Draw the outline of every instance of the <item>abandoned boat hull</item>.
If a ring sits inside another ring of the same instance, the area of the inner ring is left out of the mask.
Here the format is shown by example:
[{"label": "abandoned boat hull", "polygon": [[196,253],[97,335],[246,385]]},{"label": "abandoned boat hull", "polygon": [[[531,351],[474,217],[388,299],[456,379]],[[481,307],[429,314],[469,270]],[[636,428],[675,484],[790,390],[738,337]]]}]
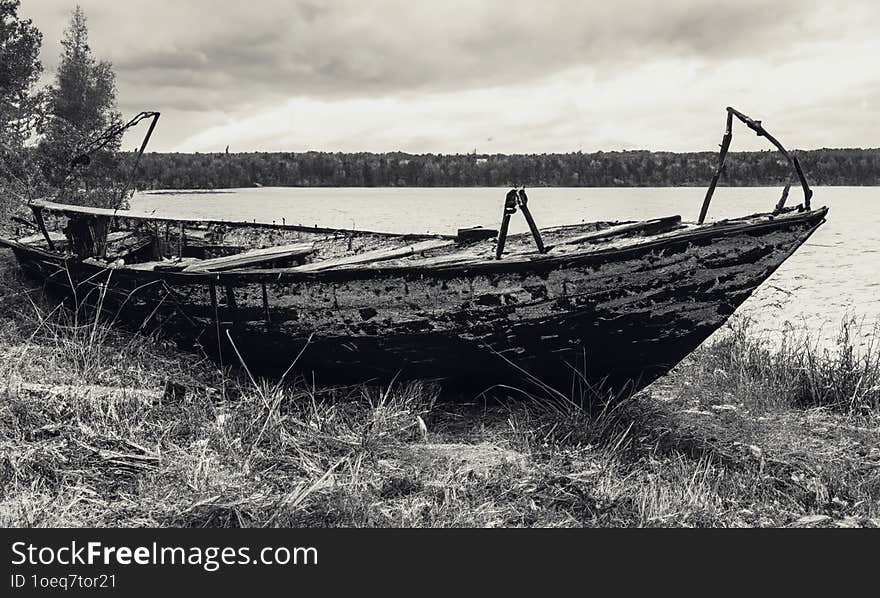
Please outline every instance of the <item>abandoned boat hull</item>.
[{"label": "abandoned boat hull", "polygon": [[228,339],[252,371],[281,372],[299,355],[295,370],[314,373],[321,383],[396,376],[442,378],[485,385],[508,382],[531,375],[556,386],[570,384],[578,371],[589,384],[603,384],[608,390],[639,389],[669,370],[723,324],[736,308],[824,222],[825,208],[740,224],[720,223],[608,249],[565,255],[538,256],[527,261],[495,261],[424,268],[392,263],[368,269],[343,268],[311,273],[282,270],[205,273],[140,271],[124,268],[110,269],[37,248],[10,243],[23,268],[58,292],[70,296],[72,281],[79,301],[94,302],[101,298],[104,309],[138,328],[159,327],[185,345],[197,345],[227,363],[239,362]]}]

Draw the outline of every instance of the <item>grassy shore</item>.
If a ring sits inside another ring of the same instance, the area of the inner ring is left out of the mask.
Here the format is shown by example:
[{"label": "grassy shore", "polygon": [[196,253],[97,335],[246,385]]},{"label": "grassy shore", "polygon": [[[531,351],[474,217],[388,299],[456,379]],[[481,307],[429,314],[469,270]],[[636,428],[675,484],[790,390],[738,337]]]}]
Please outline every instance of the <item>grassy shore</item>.
[{"label": "grassy shore", "polygon": [[135,335],[52,309],[31,284],[20,279],[8,251],[0,254],[0,526],[710,526],[733,527],[806,526],[880,527],[880,360],[874,351],[853,352],[852,328],[844,328],[839,345],[831,353],[793,338],[780,347],[768,348],[740,325],[692,355],[670,374],[634,397],[606,406],[582,407],[575,399],[536,388],[479,396],[447,396],[442,388],[420,382],[324,389],[299,380],[274,381],[252,380],[245,371],[220,371],[207,359],[179,352],[160,339]]}]

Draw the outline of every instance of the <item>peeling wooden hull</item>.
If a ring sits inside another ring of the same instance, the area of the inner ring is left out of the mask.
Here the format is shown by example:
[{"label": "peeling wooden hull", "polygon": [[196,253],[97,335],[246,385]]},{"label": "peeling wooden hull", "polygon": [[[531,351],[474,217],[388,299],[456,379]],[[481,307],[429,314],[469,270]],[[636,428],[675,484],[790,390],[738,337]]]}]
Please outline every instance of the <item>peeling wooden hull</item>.
[{"label": "peeling wooden hull", "polygon": [[574,367],[591,384],[604,384],[608,389],[641,388],[665,373],[719,328],[742,302],[823,223],[826,208],[746,224],[724,223],[644,239],[620,246],[601,247],[523,260],[436,264],[429,268],[396,261],[380,267],[302,273],[288,269],[232,273],[150,272],[124,268],[112,269],[61,257],[49,251],[9,242],[23,268],[56,292],[70,296],[72,280],[78,300],[93,301],[103,292],[105,309],[139,329],[159,327],[186,346],[198,346],[226,363],[238,363],[228,341],[230,337],[250,369],[268,373],[284,371],[302,350],[296,370],[314,373],[318,382],[333,383],[395,376],[441,378],[480,386],[512,382],[529,374],[556,386],[572,383]]}]

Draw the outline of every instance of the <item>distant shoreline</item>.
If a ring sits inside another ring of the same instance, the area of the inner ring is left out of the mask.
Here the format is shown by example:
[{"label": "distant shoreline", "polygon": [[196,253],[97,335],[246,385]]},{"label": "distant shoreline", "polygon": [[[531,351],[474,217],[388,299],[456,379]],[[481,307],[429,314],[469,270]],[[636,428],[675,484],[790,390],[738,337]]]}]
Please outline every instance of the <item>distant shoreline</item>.
[{"label": "distant shoreline", "polygon": [[[694,189],[705,189],[709,184],[643,185],[580,186],[560,185],[511,185],[434,185],[430,186],[418,185],[377,185],[373,186],[353,185],[271,185],[205,188],[157,189],[138,189],[137,191],[145,195],[192,195],[215,194],[233,194],[239,190],[274,189],[284,188],[299,189],[484,189],[497,189],[510,187],[576,189],[660,189],[671,188]],[[786,183],[762,184],[727,185],[719,183],[717,188],[760,188],[775,189],[784,187]],[[811,185],[812,189],[832,187],[852,187],[857,188],[880,187],[880,183],[874,184],[831,184]],[[797,189],[792,184],[792,193]]]},{"label": "distant shoreline", "polygon": [[[195,195],[202,194],[231,194],[236,192],[232,190],[214,189],[185,189],[181,190],[146,190],[141,192],[147,195],[176,195],[191,194]],[[237,188],[229,188],[233,190]]]},{"label": "distant shoreline", "polygon": [[[559,154],[443,154],[291,152],[216,153],[206,154],[150,153],[143,155],[136,179],[145,189],[225,189],[262,186],[283,187],[496,187],[513,186],[542,187],[701,187],[709,184],[718,167],[717,152],[671,153],[667,152],[627,151]],[[880,186],[880,149],[822,149],[795,152],[810,184],[816,186]],[[719,184],[723,186],[781,186],[798,181],[788,162],[778,151],[730,152]]]}]

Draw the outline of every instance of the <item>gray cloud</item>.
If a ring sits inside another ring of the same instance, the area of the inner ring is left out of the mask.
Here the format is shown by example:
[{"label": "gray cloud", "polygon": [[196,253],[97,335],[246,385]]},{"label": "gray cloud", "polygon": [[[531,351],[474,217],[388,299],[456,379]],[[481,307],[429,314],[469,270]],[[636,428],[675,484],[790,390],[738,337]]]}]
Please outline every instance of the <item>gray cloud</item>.
[{"label": "gray cloud", "polygon": [[[240,2],[231,3],[225,11],[216,1],[205,6],[203,21],[188,25],[165,44],[152,47],[129,47],[114,61],[123,79],[132,84],[159,91],[169,87],[208,91],[221,87],[231,100],[245,99],[256,91],[266,94],[344,97],[401,92],[436,91],[499,85],[530,78],[543,77],[575,65],[588,65],[603,73],[626,67],[635,62],[673,56],[689,56],[703,59],[760,54],[780,39],[797,40],[796,23],[808,11],[806,2],[739,2],[713,6],[704,2],[617,2],[612,11],[607,3],[507,2],[446,4],[403,2],[261,3],[265,18],[256,23],[241,24],[238,17]],[[159,1],[156,12],[173,20],[175,10],[163,10]],[[174,26],[183,29],[183,19]]]},{"label": "gray cloud", "polygon": [[[569,69],[582,68],[594,74],[598,85],[632,69],[674,60],[687,61],[708,72],[728,62],[749,60],[780,64],[794,59],[811,44],[838,44],[870,36],[878,20],[872,2],[853,3],[844,10],[820,2],[745,0],[731,4],[693,0],[592,2],[523,0],[424,2],[389,0],[369,3],[351,0],[256,0],[244,3],[239,0],[139,0],[123,3],[81,0],[90,20],[93,49],[98,56],[112,58],[117,73],[122,107],[129,110],[151,108],[192,113],[232,115],[248,109],[259,110],[297,96],[330,101],[377,96],[413,96],[537,83]],[[48,0],[30,8],[48,43],[64,25],[68,2]],[[44,52],[44,63],[51,69],[58,47],[49,42]]]}]

